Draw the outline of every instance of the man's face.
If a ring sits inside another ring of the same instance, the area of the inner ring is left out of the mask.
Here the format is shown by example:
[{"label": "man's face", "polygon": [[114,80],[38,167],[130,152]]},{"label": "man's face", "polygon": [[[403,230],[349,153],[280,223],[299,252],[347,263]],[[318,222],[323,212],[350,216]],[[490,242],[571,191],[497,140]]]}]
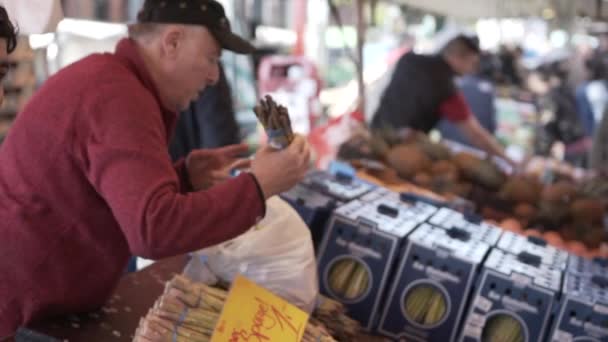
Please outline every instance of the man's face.
[{"label": "man's face", "polygon": [[[7,43],[6,39],[0,38],[0,85],[6,76],[9,70],[7,47]],[[0,104],[3,102],[4,98],[4,87],[0,86]]]},{"label": "man's face", "polygon": [[206,28],[195,26],[184,26],[180,34],[175,39],[175,45],[170,48],[163,59],[166,83],[158,86],[165,88],[160,91],[165,93],[172,110],[186,110],[192,101],[196,100],[205,88],[216,83],[219,78],[219,61],[221,53],[221,48],[215,39]]},{"label": "man's face", "polygon": [[457,74],[461,75],[465,75],[474,73],[478,70],[480,59],[480,55],[473,53],[463,54],[458,56],[453,60],[452,67]]}]

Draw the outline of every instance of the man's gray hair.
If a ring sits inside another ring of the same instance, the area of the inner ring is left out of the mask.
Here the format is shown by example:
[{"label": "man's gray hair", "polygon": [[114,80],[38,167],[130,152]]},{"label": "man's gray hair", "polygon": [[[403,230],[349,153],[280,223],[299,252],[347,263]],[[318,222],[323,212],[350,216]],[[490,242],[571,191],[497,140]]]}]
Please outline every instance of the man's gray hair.
[{"label": "man's gray hair", "polygon": [[162,24],[150,23],[136,23],[128,26],[128,34],[129,38],[137,39],[149,37],[159,32],[162,27]]}]

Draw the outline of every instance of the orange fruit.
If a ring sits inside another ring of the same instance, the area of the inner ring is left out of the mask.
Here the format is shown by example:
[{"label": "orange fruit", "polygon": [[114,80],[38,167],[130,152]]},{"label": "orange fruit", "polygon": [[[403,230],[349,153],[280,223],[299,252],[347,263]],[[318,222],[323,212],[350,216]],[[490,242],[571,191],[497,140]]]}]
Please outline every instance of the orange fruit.
[{"label": "orange fruit", "polygon": [[546,240],[548,244],[561,249],[565,249],[566,245],[560,234],[554,231],[548,231],[544,233],[542,237]]},{"label": "orange fruit", "polygon": [[567,250],[576,255],[585,257],[588,255],[588,251],[586,247],[582,242],[574,240],[567,243]]},{"label": "orange fruit", "polygon": [[527,229],[524,231],[524,235],[528,236],[541,237],[542,239],[542,234],[539,230],[535,229]]},{"label": "orange fruit", "polygon": [[519,221],[513,218],[509,218],[504,220],[500,223],[500,228],[501,226],[504,230],[511,231],[517,233],[521,233],[522,231],[522,227]]}]

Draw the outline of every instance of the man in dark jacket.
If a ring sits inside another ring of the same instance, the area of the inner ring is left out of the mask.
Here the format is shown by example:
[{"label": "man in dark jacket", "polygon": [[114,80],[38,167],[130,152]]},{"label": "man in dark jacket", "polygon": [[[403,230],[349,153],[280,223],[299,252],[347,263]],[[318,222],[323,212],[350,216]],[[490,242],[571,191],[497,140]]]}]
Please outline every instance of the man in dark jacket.
[{"label": "man in dark jacket", "polygon": [[424,132],[430,132],[443,117],[452,122],[458,127],[459,131],[478,147],[491,154],[498,155],[506,159],[502,146],[479,123],[472,113],[461,92],[457,90],[453,80],[456,75],[464,75],[473,73],[476,69],[479,62],[480,50],[476,39],[462,35],[449,41],[438,55],[420,55],[413,53],[407,53],[399,60],[391,80],[384,92],[378,109],[372,121],[372,128],[381,129],[387,126],[394,129],[409,128]]},{"label": "man in dark jacket", "polygon": [[[496,128],[495,90],[493,77],[496,70],[496,64],[494,56],[490,54],[485,54],[481,56],[479,72],[471,75],[465,75],[457,81],[458,86],[471,110],[483,128],[485,128],[490,134],[494,135]],[[468,145],[473,146],[474,144],[461,134],[457,126],[453,124],[448,120],[442,120],[439,126],[439,129],[443,138],[447,139]]]}]

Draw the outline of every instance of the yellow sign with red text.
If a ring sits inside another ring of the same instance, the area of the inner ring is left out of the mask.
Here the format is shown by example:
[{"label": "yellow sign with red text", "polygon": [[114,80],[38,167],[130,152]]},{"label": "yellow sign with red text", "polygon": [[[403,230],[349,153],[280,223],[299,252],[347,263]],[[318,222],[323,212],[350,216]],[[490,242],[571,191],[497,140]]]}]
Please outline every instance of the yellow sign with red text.
[{"label": "yellow sign with red text", "polygon": [[267,341],[286,342],[301,342],[310,315],[242,276],[236,276],[219,320],[210,342],[263,342]]}]

